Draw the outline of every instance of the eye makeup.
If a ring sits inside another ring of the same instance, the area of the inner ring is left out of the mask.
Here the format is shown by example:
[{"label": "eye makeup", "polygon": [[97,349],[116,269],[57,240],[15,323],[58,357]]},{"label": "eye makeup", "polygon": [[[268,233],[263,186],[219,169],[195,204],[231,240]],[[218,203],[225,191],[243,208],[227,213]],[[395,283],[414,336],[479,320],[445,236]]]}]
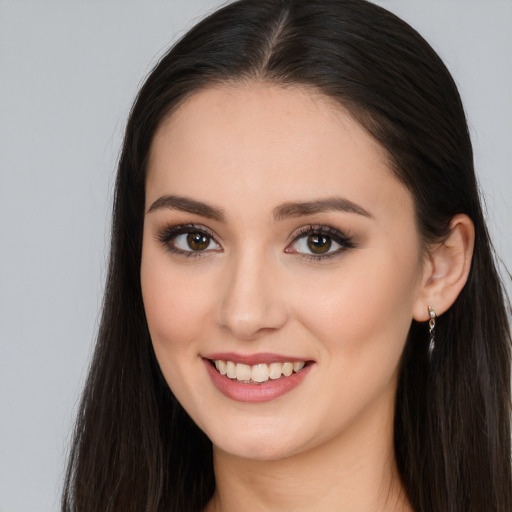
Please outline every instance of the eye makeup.
[{"label": "eye makeup", "polygon": [[[353,249],[357,247],[350,237],[338,229],[328,225],[307,225],[295,231],[291,237],[291,242],[284,248],[284,253],[296,256],[307,261],[319,261],[338,256],[349,249]],[[190,223],[166,226],[159,230],[156,236],[157,241],[163,245],[168,252],[188,258],[205,256],[213,252],[222,252],[223,250],[212,231],[203,225]]]},{"label": "eye makeup", "polygon": [[289,254],[295,254],[303,258],[308,261],[318,261],[338,256],[346,250],[356,248],[357,246],[352,239],[341,231],[328,225],[308,225],[293,233],[292,237],[292,243],[286,247],[285,252]]},{"label": "eye makeup", "polygon": [[220,245],[216,242],[214,234],[205,226],[196,224],[179,224],[181,225],[167,226],[157,232],[156,238],[165,248],[165,249],[171,253],[186,257],[201,257],[204,253],[219,252],[223,251]]}]

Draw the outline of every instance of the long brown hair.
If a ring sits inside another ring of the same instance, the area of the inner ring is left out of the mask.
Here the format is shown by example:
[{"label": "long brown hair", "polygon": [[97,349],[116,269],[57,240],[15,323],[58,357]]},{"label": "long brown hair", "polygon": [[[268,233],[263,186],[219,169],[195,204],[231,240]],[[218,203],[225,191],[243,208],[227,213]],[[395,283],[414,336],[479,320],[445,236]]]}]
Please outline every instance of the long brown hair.
[{"label": "long brown hair", "polygon": [[413,321],[402,359],[396,404],[395,427],[396,458],[408,499],[417,512],[510,512],[512,505],[510,422],[510,333],[503,290],[496,270],[476,184],[471,143],[462,104],[455,83],[439,57],[416,31],[392,14],[364,0],[242,0],[226,6],[199,23],[164,56],[143,85],[130,114],[118,170],[113,215],[111,256],[100,330],[77,421],[62,502],[62,511],[156,512],[201,510],[215,491],[211,444],[174,398],[159,371],[146,323],[140,288],[140,271],[146,166],[151,140],[160,122],[187,97],[202,88],[228,81],[260,80],[279,85],[296,84],[312,87],[343,105],[388,152],[397,178],[407,186],[414,199],[418,228],[426,242],[442,239],[454,214],[465,213],[473,220],[477,237],[469,279],[452,308],[438,319],[436,348],[432,360],[427,357],[427,329]]}]

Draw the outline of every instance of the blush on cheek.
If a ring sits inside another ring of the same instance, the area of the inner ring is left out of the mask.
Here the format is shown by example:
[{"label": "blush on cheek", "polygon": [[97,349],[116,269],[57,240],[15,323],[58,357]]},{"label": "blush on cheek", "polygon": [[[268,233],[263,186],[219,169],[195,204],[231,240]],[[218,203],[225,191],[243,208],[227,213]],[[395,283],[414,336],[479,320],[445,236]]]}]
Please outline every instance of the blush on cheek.
[{"label": "blush on cheek", "polygon": [[195,292],[187,291],[187,286],[166,284],[165,280],[161,279],[152,281],[148,280],[144,281],[142,286],[145,311],[149,330],[155,350],[161,364],[161,359],[176,358],[181,354],[197,349],[194,344],[195,340],[200,339],[205,327],[204,315],[200,312],[205,310],[204,305],[198,300]]},{"label": "blush on cheek", "polygon": [[[327,341],[326,345],[332,352],[341,355],[343,360],[355,361],[361,359],[367,353],[371,361],[376,360],[370,353],[381,354],[384,360],[393,352],[396,359],[403,349],[412,318],[410,309],[412,290],[409,277],[406,273],[394,272],[391,263],[385,270],[385,277],[380,279],[379,285],[363,285],[371,282],[371,275],[365,277],[343,273],[343,279],[338,283],[334,282],[328,287],[324,288],[324,293],[309,300],[305,298],[300,306],[301,322],[322,341]],[[325,289],[333,291],[325,294]]]},{"label": "blush on cheek", "polygon": [[161,305],[157,303],[156,308],[146,307],[146,315],[150,334],[155,350],[159,347],[161,349],[172,351],[180,350],[180,347],[186,347],[194,338],[194,322],[188,320],[182,312],[167,308],[163,311],[158,312],[158,309],[163,309]]}]

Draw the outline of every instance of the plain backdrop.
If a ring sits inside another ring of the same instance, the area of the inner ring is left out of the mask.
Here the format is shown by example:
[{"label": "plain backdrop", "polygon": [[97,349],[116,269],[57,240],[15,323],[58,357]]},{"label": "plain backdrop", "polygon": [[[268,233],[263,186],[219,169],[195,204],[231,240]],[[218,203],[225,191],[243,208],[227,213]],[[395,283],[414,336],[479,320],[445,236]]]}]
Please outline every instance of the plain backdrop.
[{"label": "plain backdrop", "polygon": [[[172,41],[220,2],[215,0],[124,1],[66,0],[0,0],[0,512],[29,512],[57,510],[66,453],[80,389],[83,383],[96,332],[106,267],[110,210],[115,167],[127,113],[141,81]],[[512,0],[382,0],[378,3],[403,17],[423,34],[446,62],[458,84],[467,110],[476,156],[476,165],[488,210],[488,217],[499,255],[512,268],[512,22]]]}]

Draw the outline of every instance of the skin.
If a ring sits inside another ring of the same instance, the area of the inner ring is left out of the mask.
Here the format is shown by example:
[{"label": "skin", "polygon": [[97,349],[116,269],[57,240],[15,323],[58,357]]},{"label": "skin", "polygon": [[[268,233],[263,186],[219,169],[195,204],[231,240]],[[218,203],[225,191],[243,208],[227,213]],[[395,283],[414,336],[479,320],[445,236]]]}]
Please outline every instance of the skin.
[{"label": "skin", "polygon": [[[327,98],[306,89],[253,83],[205,89],[189,97],[158,129],[151,148],[147,179],[141,279],[146,315],[157,358],[172,392],[213,443],[217,490],[207,510],[227,511],[244,510],[370,511],[411,510],[404,495],[393,455],[393,415],[399,361],[412,319],[428,320],[427,305],[435,297],[440,311],[452,300],[442,286],[444,274],[452,276],[453,301],[468,266],[468,224],[464,219],[454,222],[455,250],[439,249],[439,260],[422,252],[421,238],[417,232],[411,195],[390,171],[385,152],[345,110]],[[256,404],[232,401],[217,390],[206,371],[202,356],[211,352],[279,353],[314,362],[313,368],[299,386],[278,399]],[[289,202],[310,202],[334,197],[347,199],[367,213],[332,210],[275,218],[275,209]],[[333,244],[328,258],[315,260],[300,229],[328,225],[350,239],[348,246]],[[184,236],[162,239],[169,226],[191,224],[214,235],[205,250],[192,252]],[[222,210],[223,220],[156,203],[165,194],[188,198]]]}]

